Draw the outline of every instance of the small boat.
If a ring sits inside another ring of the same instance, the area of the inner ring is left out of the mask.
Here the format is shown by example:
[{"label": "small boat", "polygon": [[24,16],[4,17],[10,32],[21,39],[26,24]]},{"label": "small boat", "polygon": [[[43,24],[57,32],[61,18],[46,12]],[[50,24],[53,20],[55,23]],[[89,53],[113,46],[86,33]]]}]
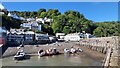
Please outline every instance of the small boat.
[{"label": "small boat", "polygon": [[41,49],[38,51],[38,55],[41,57],[45,56],[46,53]]},{"label": "small boat", "polygon": [[83,52],[83,50],[79,48],[78,47],[77,52]]},{"label": "small boat", "polygon": [[51,48],[47,50],[46,51],[45,57],[46,56],[52,56],[53,55],[52,50],[52,48]]},{"label": "small boat", "polygon": [[42,57],[46,55],[46,53],[44,52],[42,52],[38,54],[41,58]]},{"label": "small boat", "polygon": [[70,50],[66,48],[64,49],[64,53],[70,53]]},{"label": "small boat", "polygon": [[21,60],[25,59],[25,52],[24,54],[23,50],[20,51],[19,50],[15,56],[14,55],[14,60]]},{"label": "small boat", "polygon": [[58,50],[55,48],[54,47],[52,51],[53,55],[57,55],[60,54]]},{"label": "small boat", "polygon": [[70,49],[70,53],[76,53],[76,49],[72,48]]},{"label": "small boat", "polygon": [[60,54],[59,51],[58,52],[56,48],[51,49],[53,48],[50,48],[50,49],[43,51],[42,49],[38,51],[38,54],[40,57],[47,56],[57,55]]}]

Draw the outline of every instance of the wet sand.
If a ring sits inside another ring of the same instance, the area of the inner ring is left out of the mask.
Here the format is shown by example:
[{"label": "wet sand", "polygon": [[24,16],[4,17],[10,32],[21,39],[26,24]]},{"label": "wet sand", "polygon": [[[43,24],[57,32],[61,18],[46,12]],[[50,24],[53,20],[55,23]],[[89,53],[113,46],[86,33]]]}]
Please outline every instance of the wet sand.
[{"label": "wet sand", "polygon": [[105,54],[91,50],[81,45],[77,45],[75,44],[79,42],[71,42],[67,43],[61,42],[63,43],[59,43],[58,42],[59,46],[54,44],[44,45],[38,45],[38,47],[37,47],[33,45],[25,45],[25,46],[24,50],[26,54],[37,54],[37,52],[39,49],[43,49],[45,50],[50,48],[54,48],[54,47],[58,49],[59,51],[63,53],[63,49],[66,48],[70,48],[72,46],[81,48],[84,51],[79,53],[73,54],[69,57],[65,58],[64,55],[52,56],[48,56],[42,57],[39,59],[38,60],[38,56],[31,56],[31,58],[27,60],[21,61],[17,63],[14,62],[13,57],[16,53],[18,51],[17,47],[9,47],[4,54],[4,57],[2,62],[3,64],[3,66],[8,66],[6,65],[10,66],[9,65],[17,66],[21,65],[24,66],[28,65],[26,66],[45,66],[43,65],[48,66],[61,66],[59,65],[66,66],[101,66],[103,62],[105,55]]},{"label": "wet sand", "polygon": [[38,45],[38,47],[35,45],[25,45],[24,50],[26,54],[37,54],[37,52],[39,49],[43,49],[45,50],[50,48],[54,48],[54,47],[60,51],[62,53],[63,53],[63,49],[65,48],[69,48],[68,49],[72,46],[81,48],[84,51],[79,53],[74,54],[70,54],[72,55],[66,58],[65,59],[65,55],[63,54],[55,56],[49,56],[41,57],[39,60],[38,56],[34,55],[33,57],[33,55],[30,57],[31,58],[23,61],[21,61],[17,63],[13,60],[13,56],[15,55],[18,50],[17,47],[9,47],[5,52],[3,55],[2,62],[4,67],[5,66],[32,66],[30,65],[35,66],[102,66],[103,61],[105,56],[105,54],[103,54],[103,53],[91,50],[84,46],[76,44],[77,43],[79,42],[71,42],[67,43],[63,42],[62,43],[58,43],[58,45],[54,44],[44,45]]},{"label": "wet sand", "polygon": [[[48,44],[42,45],[38,45],[38,47],[35,45],[25,45],[24,50],[26,54],[37,54],[37,51],[40,49],[44,49],[45,50],[50,48],[54,48],[58,49],[62,54],[64,49],[64,48],[68,48],[68,49],[72,46],[81,48],[81,49],[84,51],[79,54],[83,55],[80,57],[91,57],[89,58],[93,59],[97,61],[101,61],[102,62],[105,56],[105,54],[95,51],[89,49],[80,45],[77,45],[75,44],[79,42],[71,42],[67,43],[63,42],[62,43],[58,43],[58,45],[54,44],[50,44],[46,45]],[[3,58],[11,56],[14,56],[18,50],[17,47],[9,47],[5,52],[3,55]]]}]

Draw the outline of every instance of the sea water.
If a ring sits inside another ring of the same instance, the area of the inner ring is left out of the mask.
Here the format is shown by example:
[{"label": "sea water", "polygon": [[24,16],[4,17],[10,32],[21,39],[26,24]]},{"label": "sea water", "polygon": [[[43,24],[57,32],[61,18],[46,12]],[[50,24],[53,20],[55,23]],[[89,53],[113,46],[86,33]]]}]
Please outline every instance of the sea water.
[{"label": "sea water", "polygon": [[31,56],[30,59],[23,60],[19,61],[15,61],[13,57],[13,56],[5,58],[2,58],[2,66],[101,66],[102,62],[101,64],[101,61],[97,61],[89,57],[82,57],[79,55],[58,55],[54,56],[49,56],[41,57],[35,56]]}]

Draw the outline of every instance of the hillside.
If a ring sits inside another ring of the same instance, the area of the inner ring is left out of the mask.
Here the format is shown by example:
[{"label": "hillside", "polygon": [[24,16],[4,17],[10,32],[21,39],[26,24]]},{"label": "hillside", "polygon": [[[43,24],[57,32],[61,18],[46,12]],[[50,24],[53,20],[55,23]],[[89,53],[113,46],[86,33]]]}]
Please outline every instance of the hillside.
[{"label": "hillside", "polygon": [[[45,17],[53,19],[53,21],[51,25],[47,24],[42,25],[44,26],[43,31],[45,32],[49,32],[51,34],[61,32],[63,32],[67,34],[70,33],[80,32],[84,31],[88,33],[90,33],[94,35],[99,37],[100,36],[118,36],[120,32],[118,27],[120,24],[120,23],[112,21],[113,22],[94,22],[90,20],[85,18],[84,15],[77,11],[69,10],[65,12],[62,14],[60,13],[58,9],[49,9],[47,12],[46,9],[42,8],[43,9],[40,9],[37,11],[30,12],[28,11],[21,12],[17,11],[11,11],[11,13],[15,13],[19,16],[26,18],[45,18]],[[4,25],[7,29],[12,28],[20,28],[21,21],[15,20],[14,20],[11,18],[4,16],[3,17],[3,27]]]}]

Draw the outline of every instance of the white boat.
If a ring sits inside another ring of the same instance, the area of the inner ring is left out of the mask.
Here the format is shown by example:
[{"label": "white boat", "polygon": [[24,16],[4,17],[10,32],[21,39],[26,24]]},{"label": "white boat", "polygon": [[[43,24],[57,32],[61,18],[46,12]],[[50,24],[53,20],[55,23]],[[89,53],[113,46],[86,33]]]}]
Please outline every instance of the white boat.
[{"label": "white boat", "polygon": [[77,51],[79,52],[83,52],[83,50],[79,48]]},{"label": "white boat", "polygon": [[53,48],[52,51],[53,55],[57,55],[61,53],[55,48]]},{"label": "white boat", "polygon": [[70,53],[76,53],[76,49],[72,48],[70,49]]},{"label": "white boat", "polygon": [[40,51],[39,49],[38,54],[40,57],[47,56],[57,55],[60,54],[59,51],[58,52],[56,48],[51,49],[53,48],[51,48],[45,51],[41,50]]},{"label": "white boat", "polygon": [[42,52],[38,54],[41,58],[42,57],[46,55],[45,52]]},{"label": "white boat", "polygon": [[25,59],[25,52],[24,54],[23,50],[19,51],[18,51],[16,55],[14,57],[15,60],[21,60]]},{"label": "white boat", "polygon": [[41,48],[38,52],[38,54],[40,57],[45,56],[45,53]]},{"label": "white boat", "polygon": [[70,50],[66,48],[64,49],[64,53],[70,53]]}]

